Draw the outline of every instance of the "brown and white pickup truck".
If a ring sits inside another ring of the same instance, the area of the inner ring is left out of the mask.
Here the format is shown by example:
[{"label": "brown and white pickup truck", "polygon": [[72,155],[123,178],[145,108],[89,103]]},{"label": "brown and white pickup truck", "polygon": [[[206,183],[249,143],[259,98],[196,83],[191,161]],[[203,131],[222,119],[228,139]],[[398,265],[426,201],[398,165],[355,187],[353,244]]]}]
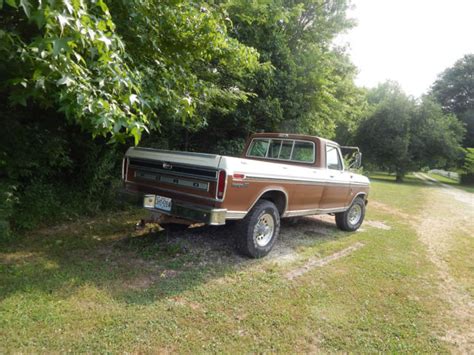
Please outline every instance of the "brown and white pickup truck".
[{"label": "brown and white pickup truck", "polygon": [[[262,257],[270,252],[279,234],[281,218],[320,214],[334,214],[337,226],[344,231],[356,231],[363,222],[369,189],[369,178],[347,170],[345,166],[340,146],[332,141],[314,136],[277,133],[260,133],[250,137],[241,157],[235,157],[187,152],[159,150],[135,147],[128,150],[123,161],[123,176],[125,191],[138,197],[145,208],[155,213],[169,216],[189,224],[199,222],[211,225],[223,225],[230,220],[240,220],[235,224],[237,244],[239,251],[251,257]],[[360,166],[360,154],[357,150],[355,164]]]}]

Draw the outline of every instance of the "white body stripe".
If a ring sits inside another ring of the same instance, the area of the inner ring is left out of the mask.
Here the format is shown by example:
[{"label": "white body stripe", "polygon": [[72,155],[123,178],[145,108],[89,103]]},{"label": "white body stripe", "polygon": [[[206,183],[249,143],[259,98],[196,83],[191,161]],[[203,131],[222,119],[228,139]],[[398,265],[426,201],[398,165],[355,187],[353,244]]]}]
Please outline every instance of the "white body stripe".
[{"label": "white body stripe", "polygon": [[141,148],[130,148],[127,152],[127,157],[164,161],[172,163],[177,163],[185,165],[191,165],[209,168],[226,170],[228,176],[237,173],[243,173],[250,179],[268,179],[292,182],[305,183],[324,184],[328,183],[333,184],[369,185],[369,179],[365,176],[347,171],[340,171],[313,167],[315,166],[286,164],[278,161],[272,162],[208,154],[172,151],[156,150]]}]

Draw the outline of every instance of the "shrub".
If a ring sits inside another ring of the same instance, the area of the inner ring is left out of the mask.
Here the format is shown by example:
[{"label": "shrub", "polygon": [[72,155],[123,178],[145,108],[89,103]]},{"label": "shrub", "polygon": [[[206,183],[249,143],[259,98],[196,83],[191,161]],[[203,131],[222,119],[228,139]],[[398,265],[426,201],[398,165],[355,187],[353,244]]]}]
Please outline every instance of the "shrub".
[{"label": "shrub", "polygon": [[470,184],[468,185],[474,184],[474,148],[466,148],[466,152],[463,169],[463,173],[461,174],[460,179],[461,184]]},{"label": "shrub", "polygon": [[10,240],[12,237],[12,233],[10,225],[10,221],[12,217],[15,198],[14,191],[15,187],[4,183],[0,185],[0,242]]},{"label": "shrub", "polygon": [[468,185],[474,185],[474,174],[469,174],[463,173],[465,174],[461,174],[460,179],[461,184]]},{"label": "shrub", "polygon": [[237,156],[237,157],[241,155],[245,145],[245,140],[243,139],[236,138],[236,139],[220,141],[218,142],[213,150],[216,154],[226,155],[233,156]]},{"label": "shrub", "polygon": [[17,202],[15,205],[14,214],[13,218],[15,227],[19,229],[31,229],[40,224],[46,224],[55,220],[62,216],[62,212],[64,207],[59,199],[58,194],[54,185],[45,183],[38,181],[33,181],[19,194]]},{"label": "shrub", "polygon": [[11,239],[13,230],[29,230],[41,225],[47,225],[82,215],[95,213],[102,209],[115,208],[115,193],[120,184],[120,168],[124,147],[118,147],[107,143],[105,138],[91,139],[90,135],[81,131],[77,127],[69,126],[54,112],[32,109],[30,115],[26,109],[9,110],[0,103],[0,122],[10,128],[0,132],[0,235]]}]

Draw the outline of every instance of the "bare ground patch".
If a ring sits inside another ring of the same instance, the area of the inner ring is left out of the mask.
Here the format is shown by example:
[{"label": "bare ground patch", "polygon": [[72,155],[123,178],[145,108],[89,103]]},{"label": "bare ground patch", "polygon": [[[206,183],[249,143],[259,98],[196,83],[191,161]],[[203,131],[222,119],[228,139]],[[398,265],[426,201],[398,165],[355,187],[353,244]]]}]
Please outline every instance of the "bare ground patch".
[{"label": "bare ground patch", "polygon": [[27,263],[40,256],[38,253],[26,252],[15,252],[13,253],[0,253],[0,264],[9,265],[21,263]]},{"label": "bare ground patch", "polygon": [[195,311],[198,310],[202,309],[202,305],[196,302],[193,302],[188,300],[183,297],[177,296],[173,297],[168,300],[173,304],[177,306],[188,307]]},{"label": "bare ground patch", "polygon": [[388,225],[383,222],[379,221],[370,220],[366,220],[363,224],[374,228],[385,230],[391,230],[392,228]]},{"label": "bare ground patch", "polygon": [[338,231],[333,216],[310,216],[301,218],[287,219],[283,219],[278,240],[270,254],[263,260],[253,260],[240,256],[235,249],[234,234],[232,226],[202,226],[194,228],[189,228],[179,232],[163,232],[160,238],[166,238],[167,242],[181,245],[185,252],[196,256],[200,259],[199,266],[204,266],[211,263],[239,265],[243,266],[251,264],[264,264],[269,262],[273,263],[284,264],[291,262],[299,258],[298,249],[303,246],[312,245],[318,240],[324,240],[332,237],[333,234]]},{"label": "bare ground patch", "polygon": [[323,258],[311,259],[304,265],[287,273],[286,276],[287,279],[292,280],[296,278],[301,276],[314,268],[321,267],[331,262],[347,256],[357,250],[363,247],[364,243],[357,242],[352,245],[335,253]]},{"label": "bare ground patch", "polygon": [[396,208],[380,202],[376,201],[372,201],[371,203],[370,201],[370,207],[374,208],[383,212],[385,212],[393,215],[399,217],[408,221],[412,221],[416,223],[419,219],[417,217],[406,213]]}]

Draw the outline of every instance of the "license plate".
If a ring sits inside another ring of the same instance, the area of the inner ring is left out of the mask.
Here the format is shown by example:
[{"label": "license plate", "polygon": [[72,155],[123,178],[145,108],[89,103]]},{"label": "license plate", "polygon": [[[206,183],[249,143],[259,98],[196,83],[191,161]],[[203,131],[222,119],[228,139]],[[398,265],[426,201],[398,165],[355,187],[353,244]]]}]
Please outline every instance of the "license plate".
[{"label": "license plate", "polygon": [[166,211],[171,211],[172,203],[172,199],[170,198],[160,196],[156,195],[155,198],[155,208],[160,209]]}]

